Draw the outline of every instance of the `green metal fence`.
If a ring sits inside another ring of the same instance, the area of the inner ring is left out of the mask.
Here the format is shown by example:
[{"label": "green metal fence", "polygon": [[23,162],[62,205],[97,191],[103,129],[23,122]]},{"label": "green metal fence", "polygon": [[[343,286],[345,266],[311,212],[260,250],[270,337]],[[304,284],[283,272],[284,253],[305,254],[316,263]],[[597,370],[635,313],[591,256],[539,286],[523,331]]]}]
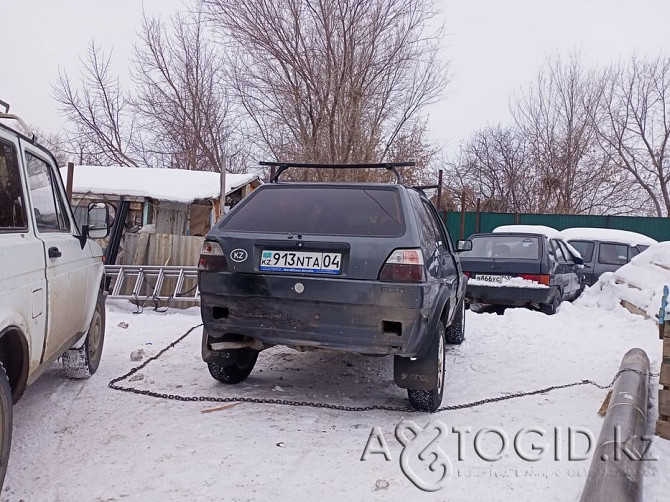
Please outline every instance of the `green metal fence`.
[{"label": "green metal fence", "polygon": [[[659,241],[670,241],[670,218],[648,217],[606,216],[573,215],[553,214],[535,214],[479,213],[479,229],[476,228],[477,216],[475,212],[466,212],[463,236],[466,238],[477,232],[483,233],[490,232],[495,228],[502,225],[518,224],[535,225],[544,225],[560,230],[575,227],[589,227],[627,230],[643,234]],[[461,239],[461,212],[442,212],[447,227],[454,241]]]}]

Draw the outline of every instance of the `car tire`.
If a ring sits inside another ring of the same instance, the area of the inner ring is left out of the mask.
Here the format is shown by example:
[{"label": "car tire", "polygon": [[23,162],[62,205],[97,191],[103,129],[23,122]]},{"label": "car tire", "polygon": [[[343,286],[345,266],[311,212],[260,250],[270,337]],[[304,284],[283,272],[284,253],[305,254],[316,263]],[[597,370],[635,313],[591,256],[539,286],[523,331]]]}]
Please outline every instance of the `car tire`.
[{"label": "car tire", "polygon": [[12,435],[12,430],[13,414],[11,388],[9,384],[9,380],[3,365],[0,363],[0,490],[3,485],[10,455]]},{"label": "car tire", "polygon": [[97,370],[101,359],[104,342],[105,328],[105,305],[104,298],[101,293],[98,298],[91,322],[86,337],[84,344],[81,348],[76,349],[72,348],[65,352],[62,357],[63,366],[67,377],[74,379],[83,379],[88,378],[94,374]]},{"label": "car tire", "polygon": [[451,324],[447,327],[445,336],[446,340],[446,343],[460,345],[465,339],[465,302],[462,300]]},{"label": "car tire", "polygon": [[254,367],[258,357],[259,351],[248,348],[243,348],[228,351],[236,353],[235,362],[229,365],[225,365],[214,362],[208,362],[208,368],[210,373],[213,378],[222,383],[229,384],[236,384],[241,382],[249,376]]},{"label": "car tire", "polygon": [[437,387],[429,390],[413,389],[408,389],[408,396],[411,406],[418,411],[433,412],[437,410],[441,404],[443,396],[445,375],[445,329],[444,325],[441,321],[439,324],[439,333],[433,342],[428,354],[424,357],[432,358],[437,372]]},{"label": "car tire", "polygon": [[561,302],[561,295],[559,291],[552,299],[552,303],[540,305],[540,311],[547,315],[553,315],[556,313],[559,306]]}]

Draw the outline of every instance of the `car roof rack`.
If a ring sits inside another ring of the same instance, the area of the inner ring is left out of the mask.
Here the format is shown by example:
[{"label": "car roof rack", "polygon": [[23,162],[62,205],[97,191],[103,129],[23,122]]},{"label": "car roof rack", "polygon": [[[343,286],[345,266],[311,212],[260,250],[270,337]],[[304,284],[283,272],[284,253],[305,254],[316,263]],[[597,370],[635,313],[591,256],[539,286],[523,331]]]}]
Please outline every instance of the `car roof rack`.
[{"label": "car roof rack", "polygon": [[327,164],[305,163],[283,162],[267,162],[263,161],[258,163],[262,166],[278,167],[277,172],[270,178],[270,183],[277,183],[282,172],[289,168],[305,168],[328,169],[385,169],[395,173],[397,184],[402,184],[402,180],[400,174],[397,169],[399,167],[415,167],[417,163],[412,161],[406,162],[369,163],[371,164],[362,163],[348,164]]},{"label": "car roof rack", "polygon": [[22,118],[14,114],[9,114],[10,105],[4,101],[0,99],[0,107],[4,107],[4,112],[0,112],[0,119],[14,120],[19,123],[19,124],[24,131],[26,137],[27,137],[34,142],[36,138],[35,134],[32,131]]},{"label": "car roof rack", "polygon": [[427,193],[426,195],[425,190],[430,189],[437,189],[439,188],[439,184],[435,184],[431,185],[422,185],[412,186],[413,189],[417,191],[422,195],[428,198]]}]

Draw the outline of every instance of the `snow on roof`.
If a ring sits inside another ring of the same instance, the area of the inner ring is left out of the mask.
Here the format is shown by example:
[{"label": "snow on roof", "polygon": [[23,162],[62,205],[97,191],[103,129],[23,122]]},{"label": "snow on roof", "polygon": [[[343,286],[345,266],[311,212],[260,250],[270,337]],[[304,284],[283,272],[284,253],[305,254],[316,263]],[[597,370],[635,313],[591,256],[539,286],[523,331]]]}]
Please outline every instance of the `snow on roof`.
[{"label": "snow on roof", "polygon": [[523,233],[543,235],[549,238],[559,238],[561,233],[557,230],[551,227],[540,225],[504,225],[498,227],[493,230],[493,233]]},{"label": "snow on roof", "polygon": [[593,306],[612,310],[623,300],[633,304],[653,319],[659,313],[664,286],[670,285],[670,242],[662,242],[652,245],[646,250],[635,257],[630,262],[614,272],[604,273],[594,285],[586,291],[578,301],[587,306]]},{"label": "snow on roof", "polygon": [[650,246],[657,243],[657,241],[642,234],[634,232],[614,229],[594,228],[569,228],[560,232],[565,240],[587,240],[608,241],[624,243],[628,244],[632,246],[641,245]]},{"label": "snow on roof", "polygon": [[[171,169],[112,166],[74,166],[73,192],[80,194],[89,193],[100,195],[118,195],[144,197],[165,201],[188,203],[200,199],[211,199],[220,197],[220,174],[216,172],[208,172]],[[258,172],[240,174],[226,173],[226,195],[254,180],[259,179]],[[61,168],[61,176],[66,180],[67,168]]]}]

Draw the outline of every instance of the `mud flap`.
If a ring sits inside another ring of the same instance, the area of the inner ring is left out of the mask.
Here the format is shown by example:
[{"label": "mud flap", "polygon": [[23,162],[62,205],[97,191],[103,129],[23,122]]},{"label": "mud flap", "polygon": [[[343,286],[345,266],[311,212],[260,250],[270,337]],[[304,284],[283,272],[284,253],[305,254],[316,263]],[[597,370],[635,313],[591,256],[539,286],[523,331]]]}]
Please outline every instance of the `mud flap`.
[{"label": "mud flap", "polygon": [[401,388],[423,390],[431,390],[436,388],[438,384],[437,379],[437,361],[435,357],[422,357],[413,359],[406,357],[394,356],[394,380],[397,386]]},{"label": "mud flap", "polygon": [[224,366],[232,365],[236,363],[239,352],[239,350],[232,349],[228,350],[212,350],[210,344],[209,346],[210,340],[207,331],[203,328],[202,345],[202,358],[204,362],[211,363],[215,363]]}]

